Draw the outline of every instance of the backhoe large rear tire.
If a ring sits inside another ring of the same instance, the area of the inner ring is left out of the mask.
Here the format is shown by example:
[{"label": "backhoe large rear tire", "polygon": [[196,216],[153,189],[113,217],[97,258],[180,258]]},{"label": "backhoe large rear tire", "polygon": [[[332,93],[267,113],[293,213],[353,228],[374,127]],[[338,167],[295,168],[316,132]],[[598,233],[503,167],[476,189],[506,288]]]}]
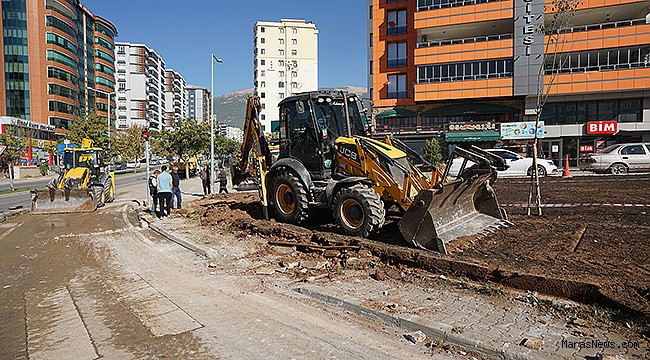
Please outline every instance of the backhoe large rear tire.
[{"label": "backhoe large rear tire", "polygon": [[304,221],[308,217],[310,212],[307,195],[305,187],[295,175],[288,172],[277,174],[273,179],[273,186],[270,192],[270,204],[275,216],[279,221],[287,223],[298,224]]},{"label": "backhoe large rear tire", "polygon": [[372,188],[361,184],[357,184],[352,186],[341,189],[335,197],[333,211],[337,223],[346,234],[356,236],[366,237],[377,231],[384,225],[386,213],[380,197]]}]

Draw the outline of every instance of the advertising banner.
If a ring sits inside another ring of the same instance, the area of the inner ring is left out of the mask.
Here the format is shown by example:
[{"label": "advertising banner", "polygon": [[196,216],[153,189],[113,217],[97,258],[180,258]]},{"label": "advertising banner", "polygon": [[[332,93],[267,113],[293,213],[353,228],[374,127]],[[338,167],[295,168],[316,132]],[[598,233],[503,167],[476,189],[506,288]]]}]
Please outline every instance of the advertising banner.
[{"label": "advertising banner", "polygon": [[[531,139],[535,138],[535,122],[534,121],[530,122],[523,122],[501,123],[501,139],[506,140]],[[539,125],[538,133],[537,138],[544,138],[544,123],[542,120]]]}]

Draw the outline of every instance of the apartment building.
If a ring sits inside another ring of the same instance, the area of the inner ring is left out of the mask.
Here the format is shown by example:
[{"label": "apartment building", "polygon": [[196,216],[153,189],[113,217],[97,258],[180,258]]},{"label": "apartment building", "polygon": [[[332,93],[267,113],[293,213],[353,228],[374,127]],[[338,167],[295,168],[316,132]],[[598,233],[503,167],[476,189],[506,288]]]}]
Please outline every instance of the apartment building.
[{"label": "apartment building", "polygon": [[225,124],[219,124],[218,127],[219,131],[219,135],[223,136],[228,138],[239,142],[243,141],[243,130],[240,128],[235,127]]},{"label": "apartment building", "polygon": [[257,21],[254,26],[254,79],[255,93],[261,98],[262,110],[259,117],[265,133],[271,133],[276,132],[279,124],[278,104],[283,98],[299,92],[318,90],[318,31],[313,23],[303,20],[281,19],[281,22],[271,22]]},{"label": "apartment building", "polygon": [[186,83],[184,77],[179,73],[171,69],[167,69],[165,72],[165,78],[164,82],[165,86],[165,125],[169,127],[173,126],[176,121],[187,117]]},{"label": "apartment building", "polygon": [[[514,136],[501,130],[515,125],[520,127],[516,135],[524,135],[536,118],[538,93],[550,93],[541,115],[544,124],[540,151],[560,165],[567,154],[573,166],[581,152],[596,150],[612,143],[650,140],[650,9],[647,1],[625,0],[581,1],[566,25],[559,29],[556,42],[548,46],[550,37],[539,32],[540,25],[550,26],[555,14],[551,0],[369,0],[369,88],[374,101],[373,113],[378,134],[393,133],[417,145],[434,136],[448,144],[472,143],[485,147],[503,146],[522,152],[530,152],[531,136]],[[553,62],[554,54],[563,59],[559,66]]]},{"label": "apartment building", "polygon": [[24,129],[33,141],[23,162],[27,164],[37,160],[39,151],[41,156],[48,156],[42,151],[43,141],[50,141],[63,134],[77,118],[95,111],[107,120],[107,128],[114,125],[114,117],[108,120],[109,96],[111,101],[111,108],[115,108],[115,98],[109,95],[114,92],[114,40],[118,30],[109,21],[94,14],[77,0],[58,1],[54,0],[16,0],[2,2],[0,48],[4,50],[0,62],[0,130],[3,134],[20,132],[19,128]]},{"label": "apartment building", "polygon": [[210,119],[211,109],[210,104],[211,94],[209,90],[203,87],[192,85],[187,85],[186,88],[187,113],[187,117],[196,119],[198,122],[209,121]]},{"label": "apartment building", "polygon": [[152,129],[161,130],[166,126],[165,118],[166,114],[165,83],[165,63],[161,56],[146,45],[123,42],[117,42],[115,66],[117,73],[117,126],[120,130],[135,125],[137,125]]}]

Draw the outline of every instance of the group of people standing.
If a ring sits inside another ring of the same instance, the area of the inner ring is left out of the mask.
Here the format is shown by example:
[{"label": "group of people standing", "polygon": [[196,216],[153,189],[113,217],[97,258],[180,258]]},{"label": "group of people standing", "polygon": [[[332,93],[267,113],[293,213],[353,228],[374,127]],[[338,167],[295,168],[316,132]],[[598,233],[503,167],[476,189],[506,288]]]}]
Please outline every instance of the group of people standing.
[{"label": "group of people standing", "polygon": [[[151,213],[156,213],[156,208],[160,208],[157,213],[160,218],[169,216],[172,208],[181,209],[182,199],[182,195],[180,187],[180,178],[177,167],[173,167],[170,175],[166,165],[162,165],[160,170],[156,169],[149,179],[149,189],[152,202]],[[202,180],[204,195],[210,194],[210,169],[206,164],[200,174]],[[224,166],[220,166],[217,175],[219,186],[219,193],[223,192],[228,193],[227,188],[227,175],[223,167]],[[174,207],[175,199],[178,206]]]}]

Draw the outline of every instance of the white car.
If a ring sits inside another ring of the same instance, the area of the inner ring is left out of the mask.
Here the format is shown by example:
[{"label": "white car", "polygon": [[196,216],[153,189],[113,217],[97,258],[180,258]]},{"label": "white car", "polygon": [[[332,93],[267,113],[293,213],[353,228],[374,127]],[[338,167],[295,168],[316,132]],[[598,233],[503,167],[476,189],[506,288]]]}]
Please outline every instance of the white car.
[{"label": "white car", "polygon": [[137,162],[128,162],[126,165],[127,168],[132,168],[130,169],[137,168],[141,167],[141,164]]},{"label": "white car", "polygon": [[[498,177],[507,177],[530,176],[533,170],[533,158],[523,157],[511,151],[503,149],[487,149],[487,151],[503,158],[510,167],[506,170],[497,172]],[[558,171],[557,166],[550,160],[537,158],[537,162],[540,178]],[[452,163],[449,173],[452,176],[457,176],[464,159],[462,158],[455,158]],[[468,168],[475,163],[468,161],[465,168]]]}]

